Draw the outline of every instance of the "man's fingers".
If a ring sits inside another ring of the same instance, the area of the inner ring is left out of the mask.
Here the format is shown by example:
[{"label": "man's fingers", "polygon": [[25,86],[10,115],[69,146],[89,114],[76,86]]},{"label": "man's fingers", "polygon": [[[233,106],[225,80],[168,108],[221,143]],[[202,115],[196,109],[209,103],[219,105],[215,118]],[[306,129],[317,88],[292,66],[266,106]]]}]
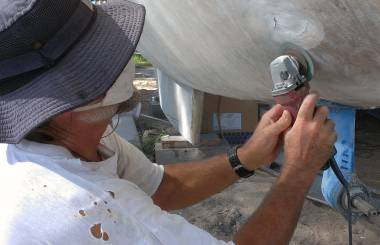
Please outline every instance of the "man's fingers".
[{"label": "man's fingers", "polygon": [[280,134],[290,127],[292,120],[292,119],[291,115],[289,111],[285,110],[284,112],[283,110],[282,116],[275,122],[271,125],[269,127],[269,132],[273,135],[278,135]]},{"label": "man's fingers", "polygon": [[328,108],[329,107],[323,106],[321,107],[319,107],[316,111],[314,117],[315,120],[321,123],[324,123],[326,120],[328,116],[329,111]]},{"label": "man's fingers", "polygon": [[264,114],[263,119],[270,121],[276,121],[282,116],[284,109],[283,105],[277,104],[274,106],[268,111]]},{"label": "man's fingers", "polygon": [[315,109],[317,101],[318,101],[319,97],[317,94],[311,94],[307,96],[304,99],[298,113],[297,120],[299,119],[308,120],[308,121],[313,119]]},{"label": "man's fingers", "polygon": [[327,120],[325,124],[325,128],[331,131],[334,131],[335,129],[335,125],[334,121],[330,120]]},{"label": "man's fingers", "polygon": [[337,134],[335,130],[335,124],[333,120],[327,119],[324,123],[322,129],[321,128],[320,134],[324,136],[323,139],[327,141],[325,142],[331,142],[329,143],[333,144],[336,142],[337,138]]}]

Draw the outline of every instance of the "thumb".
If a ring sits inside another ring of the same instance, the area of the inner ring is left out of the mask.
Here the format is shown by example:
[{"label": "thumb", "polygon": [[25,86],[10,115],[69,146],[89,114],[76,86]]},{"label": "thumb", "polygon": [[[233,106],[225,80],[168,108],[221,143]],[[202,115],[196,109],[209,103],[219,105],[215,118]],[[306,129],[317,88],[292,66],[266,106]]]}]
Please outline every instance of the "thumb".
[{"label": "thumb", "polygon": [[292,120],[292,118],[290,112],[286,110],[284,110],[281,117],[275,122],[271,125],[269,131],[274,135],[278,135],[280,134],[290,127]]}]

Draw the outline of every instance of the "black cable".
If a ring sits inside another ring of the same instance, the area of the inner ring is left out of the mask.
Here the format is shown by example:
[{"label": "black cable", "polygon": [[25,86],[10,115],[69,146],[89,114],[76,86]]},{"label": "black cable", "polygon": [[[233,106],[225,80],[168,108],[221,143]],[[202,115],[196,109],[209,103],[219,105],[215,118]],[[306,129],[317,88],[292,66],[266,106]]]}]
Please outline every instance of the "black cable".
[{"label": "black cable", "polygon": [[105,138],[109,136],[116,131],[117,127],[118,127],[120,118],[120,114],[117,113],[116,116],[117,114],[117,121],[115,126],[112,125],[111,128],[112,126],[112,131],[108,134],[106,136],[102,136],[101,139]]},{"label": "black cable", "polygon": [[349,184],[342,173],[334,157],[331,157],[329,160],[329,164],[333,171],[336,176],[342,185],[346,192],[347,198],[347,206],[348,218],[347,216],[348,222],[348,229],[349,241],[349,245],[352,245],[352,214],[351,199],[349,189]]}]

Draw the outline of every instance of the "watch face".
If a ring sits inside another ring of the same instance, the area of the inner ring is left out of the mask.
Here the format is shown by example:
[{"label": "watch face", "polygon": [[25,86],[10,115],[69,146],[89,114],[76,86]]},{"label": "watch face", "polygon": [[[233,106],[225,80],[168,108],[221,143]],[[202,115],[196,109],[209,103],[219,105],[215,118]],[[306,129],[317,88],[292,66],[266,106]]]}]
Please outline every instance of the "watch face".
[{"label": "watch face", "polygon": [[256,172],[248,170],[247,169],[243,167],[237,155],[237,149],[241,146],[236,146],[230,149],[229,149],[227,153],[230,164],[233,169],[238,176],[242,178],[247,178],[251,176]]},{"label": "watch face", "polygon": [[255,172],[254,171],[250,171],[246,169],[242,166],[241,167],[235,170],[235,171],[237,174],[239,176],[243,178],[247,178],[253,175],[254,175]]},{"label": "watch face", "polygon": [[254,171],[252,171],[248,170],[241,165],[239,165],[235,167],[234,170],[237,175],[242,178],[247,178],[251,176],[256,172]]},{"label": "watch face", "polygon": [[252,173],[247,173],[249,174],[243,177],[244,178],[248,178],[254,175],[256,173],[254,172],[250,172]]}]

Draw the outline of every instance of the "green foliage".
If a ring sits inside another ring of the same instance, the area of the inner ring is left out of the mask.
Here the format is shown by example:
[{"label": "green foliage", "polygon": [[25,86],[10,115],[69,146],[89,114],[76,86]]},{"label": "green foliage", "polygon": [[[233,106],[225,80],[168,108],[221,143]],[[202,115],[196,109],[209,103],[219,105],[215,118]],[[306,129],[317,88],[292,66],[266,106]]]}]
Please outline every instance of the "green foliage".
[{"label": "green foliage", "polygon": [[150,62],[140,54],[139,53],[135,53],[133,56],[133,60],[137,67],[141,67],[152,66]]},{"label": "green foliage", "polygon": [[142,134],[142,149],[145,154],[150,157],[153,157],[155,152],[155,144],[160,142],[162,136],[164,136],[168,134],[164,129],[153,129],[149,130],[145,130]]}]

